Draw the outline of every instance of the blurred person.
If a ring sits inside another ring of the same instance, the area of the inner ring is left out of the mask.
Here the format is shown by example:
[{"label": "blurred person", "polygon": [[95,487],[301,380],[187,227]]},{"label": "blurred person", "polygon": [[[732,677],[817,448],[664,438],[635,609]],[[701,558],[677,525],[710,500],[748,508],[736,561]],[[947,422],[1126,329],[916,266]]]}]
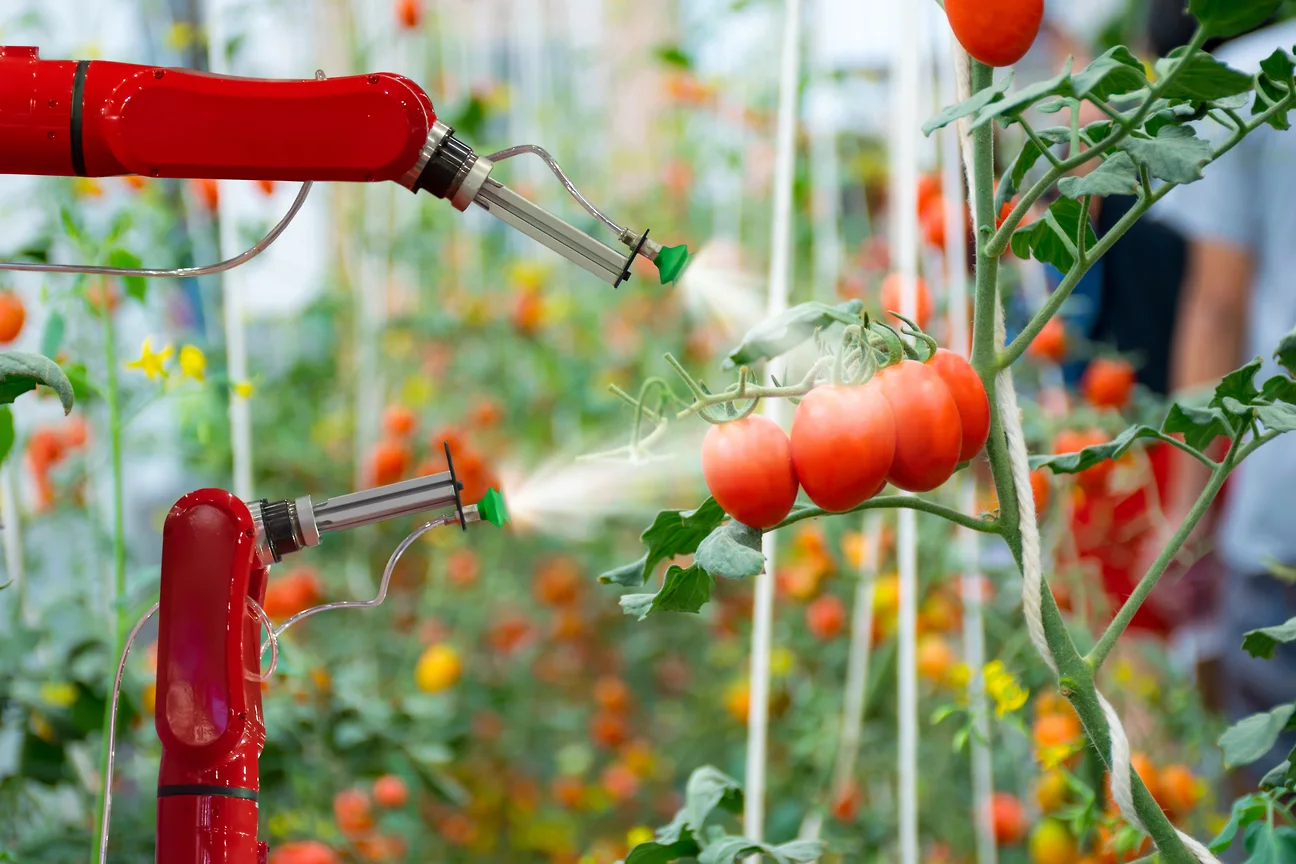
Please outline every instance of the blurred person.
[{"label": "blurred person", "polygon": [[[1188,240],[1187,267],[1172,342],[1169,381],[1173,394],[1204,390],[1255,356],[1265,358],[1259,381],[1280,371],[1271,357],[1281,337],[1296,325],[1296,233],[1296,135],[1265,125],[1205,169],[1203,179],[1175,189],[1152,210],[1157,219],[1182,231]],[[1288,490],[1296,486],[1296,437],[1284,436],[1257,450],[1233,475],[1218,519],[1203,520],[1189,543],[1198,544],[1213,537],[1223,567],[1218,586],[1217,622],[1222,640],[1221,672],[1224,706],[1233,721],[1296,699],[1296,646],[1280,646],[1273,660],[1254,659],[1240,649],[1245,631],[1278,624],[1296,614],[1296,586],[1273,576],[1272,566],[1296,564],[1296,535],[1287,512]],[[1171,487],[1163,502],[1166,519],[1142,555],[1145,570],[1179,525],[1209,480],[1206,469],[1190,457],[1175,450]],[[1217,48],[1217,59],[1251,75],[1275,48],[1296,44],[1296,22],[1269,25]],[[1169,572],[1149,601],[1171,619],[1188,614],[1190,594],[1176,585],[1178,572]],[[1289,733],[1254,766],[1261,774],[1292,750],[1296,736]],[[1217,140],[1228,133],[1223,127],[1205,120],[1200,135]]]}]

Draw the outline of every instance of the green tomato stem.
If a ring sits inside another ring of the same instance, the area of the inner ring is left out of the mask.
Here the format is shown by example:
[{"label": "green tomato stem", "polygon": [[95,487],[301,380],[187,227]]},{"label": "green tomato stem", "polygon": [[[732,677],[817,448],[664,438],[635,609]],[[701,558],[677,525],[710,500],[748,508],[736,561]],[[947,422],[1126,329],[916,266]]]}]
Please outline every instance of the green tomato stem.
[{"label": "green tomato stem", "polygon": [[818,507],[809,506],[794,510],[781,522],[771,530],[776,530],[806,519],[860,512],[873,509],[900,508],[912,509],[933,514],[960,525],[984,533],[1001,533],[1001,527],[997,520],[964,514],[947,506],[911,495],[887,495],[873,498],[847,511],[828,511]]}]

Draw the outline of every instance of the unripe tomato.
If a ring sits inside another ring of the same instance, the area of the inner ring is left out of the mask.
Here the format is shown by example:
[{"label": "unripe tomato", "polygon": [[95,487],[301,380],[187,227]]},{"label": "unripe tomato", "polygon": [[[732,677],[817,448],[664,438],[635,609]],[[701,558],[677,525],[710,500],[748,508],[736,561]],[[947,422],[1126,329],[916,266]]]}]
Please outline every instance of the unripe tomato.
[{"label": "unripe tomato", "polygon": [[774,527],[789,513],[795,500],[798,487],[788,436],[778,425],[766,417],[754,415],[742,419],[715,425],[708,431],[702,446],[702,461],[704,477],[710,493],[725,512],[742,524],[752,528],[765,529]]},{"label": "unripe tomato", "polygon": [[[1059,454],[1077,452],[1087,447],[1101,445],[1109,440],[1105,434],[1098,430],[1065,430],[1058,433],[1054,441],[1054,453]],[[1105,488],[1107,478],[1114,466],[1113,460],[1104,460],[1076,475],[1081,488],[1092,494],[1101,493]]]},{"label": "unripe tomato", "polygon": [[[884,279],[881,285],[880,300],[883,311],[888,313],[895,312],[906,314],[902,300],[902,281],[899,272],[893,272]],[[925,327],[930,319],[934,303],[930,289],[924,279],[917,277],[915,283],[916,307],[913,319],[920,327]]]},{"label": "unripe tomato", "polygon": [[946,0],[945,9],[953,33],[965,50],[975,59],[988,66],[999,67],[1013,65],[1025,55],[1035,40],[1043,18],[1044,0]]},{"label": "unripe tomato", "polygon": [[1046,815],[1057,811],[1065,804],[1069,793],[1069,788],[1066,776],[1061,769],[1052,769],[1041,777],[1037,786],[1036,794],[1040,809]]},{"label": "unripe tomato", "polygon": [[1053,317],[1046,323],[1027,348],[1027,354],[1038,359],[1050,361],[1054,363],[1059,363],[1066,357],[1067,343],[1065,326],[1058,317]]},{"label": "unripe tomato", "polygon": [[963,435],[958,405],[939,372],[922,363],[906,359],[879,372],[876,377],[895,416],[896,442],[894,458],[888,477],[891,483],[902,489],[914,492],[929,491],[942,485],[952,474],[959,462],[963,443]]},{"label": "unripe tomato", "polygon": [[939,347],[926,364],[936,370],[948,388],[957,405],[962,431],[962,445],[960,449],[959,462],[969,461],[982,450],[988,438],[991,420],[988,397],[980,378],[969,362],[957,353]]},{"label": "unripe tomato", "polygon": [[1032,864],[1076,864],[1079,854],[1077,842],[1065,824],[1055,819],[1046,819],[1036,826],[1029,839],[1029,853]]},{"label": "unripe tomato", "polygon": [[1026,832],[1026,815],[1022,803],[1017,797],[1005,792],[995,792],[990,800],[991,818],[995,839],[999,845],[1014,845],[1022,840]]},{"label": "unripe tomato", "polygon": [[847,511],[869,499],[885,486],[896,448],[896,425],[890,405],[874,381],[858,386],[824,386],[812,390],[797,407],[791,430],[791,451],[796,477],[812,501],[818,506],[833,512]]},{"label": "unripe tomato", "polygon": [[821,641],[828,642],[840,636],[845,627],[847,610],[842,600],[835,595],[827,594],[816,599],[806,609],[806,619],[808,628],[815,637]]},{"label": "unripe tomato", "polygon": [[1136,380],[1135,371],[1129,362],[1119,358],[1100,358],[1091,361],[1084,373],[1081,384],[1082,390],[1087,400],[1096,407],[1120,409],[1128,403]]}]

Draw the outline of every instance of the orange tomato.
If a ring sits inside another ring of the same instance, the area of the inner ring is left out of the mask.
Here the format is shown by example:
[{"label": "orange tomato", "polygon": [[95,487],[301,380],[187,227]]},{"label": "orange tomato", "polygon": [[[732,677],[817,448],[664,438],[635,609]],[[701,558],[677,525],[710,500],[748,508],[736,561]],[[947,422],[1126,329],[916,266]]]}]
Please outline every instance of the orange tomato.
[{"label": "orange tomato", "polygon": [[383,416],[383,426],[386,432],[394,438],[403,438],[409,435],[414,431],[417,424],[417,417],[411,409],[403,405],[393,404],[386,409]]},{"label": "orange tomato", "polygon": [[740,681],[732,685],[726,690],[724,698],[725,708],[733,719],[743,723],[747,722],[750,711],[750,687],[746,681]]},{"label": "orange tomato", "polygon": [[[893,272],[884,279],[881,286],[880,299],[882,310],[887,313],[896,312],[903,313],[901,276],[898,272]],[[918,277],[915,282],[916,302],[916,312],[914,319],[918,326],[925,328],[933,311],[934,301],[930,289],[924,279]]]},{"label": "orange tomato", "polygon": [[391,809],[404,807],[409,799],[409,791],[407,785],[399,776],[387,774],[380,777],[375,781],[372,792],[374,802],[380,807]]},{"label": "orange tomato", "polygon": [[594,692],[595,702],[605,711],[619,714],[624,712],[629,708],[631,697],[630,689],[622,679],[611,675],[604,675],[595,683]]},{"label": "orange tomato", "polygon": [[1081,383],[1081,387],[1086,399],[1095,407],[1120,409],[1129,402],[1136,379],[1135,372],[1132,366],[1128,361],[1118,358],[1100,358],[1091,361],[1084,373]]},{"label": "orange tomato", "polygon": [[602,711],[594,716],[590,722],[590,737],[599,745],[613,750],[625,743],[629,737],[629,731],[627,722],[624,717],[617,713]]},{"label": "orange tomato", "polygon": [[931,593],[922,604],[918,613],[918,628],[920,633],[929,632],[942,633],[954,631],[959,625],[961,617],[959,604],[952,594],[944,590]]},{"label": "orange tomato", "polygon": [[322,590],[319,578],[313,568],[302,566],[281,576],[272,577],[267,584],[263,608],[269,618],[276,621],[285,619],[317,604],[321,598]]},{"label": "orange tomato", "polygon": [[580,567],[574,559],[566,557],[551,558],[538,567],[533,585],[536,598],[549,606],[560,607],[569,606],[579,598],[581,586]]},{"label": "orange tomato", "polygon": [[337,793],[332,804],[336,824],[343,835],[350,837],[360,835],[372,830],[374,824],[369,797],[362,791],[357,789],[348,789]]},{"label": "orange tomato", "polygon": [[0,343],[9,344],[16,340],[21,333],[25,323],[25,307],[21,298],[14,291],[0,292]]},{"label": "orange tomato", "polygon": [[323,843],[314,840],[294,841],[273,845],[268,858],[268,864],[338,864],[339,858],[335,851]]},{"label": "orange tomato", "polygon": [[135,191],[141,191],[145,186],[145,178],[138,175],[129,174],[131,175],[125,175],[121,178],[128,187]]},{"label": "orange tomato", "polygon": [[990,800],[991,818],[995,839],[999,845],[1015,845],[1024,838],[1027,826],[1025,809],[1021,801],[1016,796],[1003,792],[995,792]]},{"label": "orange tomato", "polygon": [[1070,710],[1038,715],[1032,728],[1032,737],[1037,750],[1042,750],[1076,743],[1083,737],[1083,729],[1077,716]]},{"label": "orange tomato", "polygon": [[488,641],[493,650],[506,656],[512,654],[523,645],[531,634],[532,629],[528,620],[520,614],[507,614],[492,623],[488,633]]},{"label": "orange tomato", "polygon": [[119,297],[115,289],[104,279],[92,279],[86,289],[86,301],[93,311],[100,314],[113,312],[118,307]]},{"label": "orange tomato", "polygon": [[818,639],[825,642],[832,641],[842,634],[845,628],[847,612],[844,602],[835,595],[827,594],[816,599],[806,607],[806,620],[809,631]]},{"label": "orange tomato", "polygon": [[919,175],[917,187],[917,209],[920,216],[929,210],[933,205],[941,200],[942,192],[941,176],[937,173]]},{"label": "orange tomato", "polygon": [[88,425],[84,417],[78,413],[69,417],[61,431],[64,446],[69,450],[81,448],[88,442]]},{"label": "orange tomato", "polygon": [[272,195],[275,188],[274,180],[262,179],[256,181],[261,192],[268,197]]},{"label": "orange tomato", "polygon": [[210,214],[215,214],[219,208],[219,187],[216,179],[203,178],[191,181],[200,200]]},{"label": "orange tomato", "polygon": [[1037,517],[1044,513],[1050,500],[1050,482],[1047,469],[1041,468],[1031,471],[1030,478],[1033,498]]},{"label": "orange tomato", "polygon": [[1174,818],[1181,818],[1193,811],[1204,792],[1203,782],[1195,776],[1187,766],[1180,764],[1175,764],[1166,767],[1161,771],[1158,780],[1160,795],[1158,800]]},{"label": "orange tomato", "polygon": [[937,684],[945,682],[956,661],[954,651],[946,640],[939,635],[927,634],[918,639],[917,652],[918,675]]},{"label": "orange tomato", "polygon": [[480,569],[477,553],[471,549],[466,548],[453,551],[447,559],[447,577],[451,584],[458,588],[467,588],[476,582]]},{"label": "orange tomato", "polygon": [[834,818],[843,823],[853,823],[858,815],[862,799],[861,791],[858,785],[852,781],[848,781],[845,785],[834,793],[831,805],[831,811]]},{"label": "orange tomato", "polygon": [[564,808],[574,810],[580,807],[585,793],[585,787],[577,778],[563,776],[555,779],[552,786],[552,793],[555,800]]},{"label": "orange tomato", "polygon": [[635,796],[639,787],[639,780],[631,769],[622,763],[616,762],[606,767],[600,777],[602,787],[615,802],[623,802]]},{"label": "orange tomato", "polygon": [[1067,340],[1065,327],[1060,318],[1055,316],[1047,321],[1040,331],[1031,342],[1027,349],[1027,354],[1038,359],[1059,363],[1065,358],[1067,349]]},{"label": "orange tomato", "polygon": [[1025,55],[1035,40],[1043,20],[1044,0],[946,0],[945,11],[955,38],[972,57],[989,66],[1000,67],[1012,65]]},{"label": "orange tomato", "polygon": [[65,441],[61,435],[52,429],[42,428],[33,431],[28,438],[27,447],[28,458],[34,468],[41,471],[60,462],[66,453]]},{"label": "orange tomato", "polygon": [[418,28],[422,19],[422,10],[420,0],[398,0],[396,8],[396,16],[399,23],[404,29],[411,30]]},{"label": "orange tomato", "polygon": [[375,485],[382,486],[398,482],[403,478],[409,469],[411,461],[411,452],[406,444],[393,440],[383,440],[376,444],[371,455],[370,473]]},{"label": "orange tomato", "polygon": [[368,861],[377,862],[403,857],[405,850],[404,842],[399,836],[385,835],[378,835],[374,836],[357,838],[353,842],[362,859]]},{"label": "orange tomato", "polygon": [[946,205],[943,197],[939,197],[932,201],[929,207],[920,212],[920,228],[923,239],[927,244],[943,251],[946,245],[946,219],[944,211]]},{"label": "orange tomato", "polygon": [[483,398],[476,402],[470,410],[469,415],[470,422],[476,427],[485,428],[496,426],[503,418],[503,409],[497,401],[487,398]]}]

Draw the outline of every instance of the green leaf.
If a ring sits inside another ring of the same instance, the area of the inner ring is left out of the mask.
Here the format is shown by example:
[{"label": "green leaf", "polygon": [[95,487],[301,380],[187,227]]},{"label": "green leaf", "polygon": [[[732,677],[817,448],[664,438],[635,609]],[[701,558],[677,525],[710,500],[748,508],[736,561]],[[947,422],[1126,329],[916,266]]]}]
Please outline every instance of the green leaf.
[{"label": "green leaf", "polygon": [[[1242,367],[1225,375],[1217,386],[1209,404],[1213,407],[1225,408],[1225,400],[1232,399],[1244,406],[1251,406],[1260,394],[1254,382],[1255,377],[1262,366],[1262,359],[1258,357]],[[1234,413],[1238,413],[1235,408]]]},{"label": "green leaf", "polygon": [[50,359],[42,355],[24,352],[0,352],[0,404],[10,404],[20,395],[34,389],[39,384],[44,384],[52,388],[58,396],[66,414],[71,412],[74,401],[74,394],[71,383],[61,368]]},{"label": "green leaf", "polygon": [[54,312],[48,317],[41,336],[40,353],[48,357],[55,356],[61,346],[65,330],[65,319],[60,313]]},{"label": "green leaf", "polygon": [[1293,329],[1281,338],[1274,354],[1275,360],[1291,375],[1296,375],[1296,329]]},{"label": "green leaf", "polygon": [[1253,86],[1251,76],[1230,67],[1206,53],[1195,52],[1186,56],[1173,56],[1156,60],[1155,68],[1159,79],[1167,78],[1178,69],[1177,75],[1160,94],[1163,98],[1188,100],[1198,102],[1217,100],[1249,92]]},{"label": "green leaf", "polygon": [[1261,25],[1280,7],[1282,0],[1189,0],[1188,11],[1200,22],[1211,36],[1224,37],[1241,33]]},{"label": "green leaf", "polygon": [[1201,169],[1212,159],[1212,149],[1208,142],[1197,137],[1193,128],[1182,126],[1167,126],[1158,130],[1156,137],[1152,139],[1129,137],[1117,146],[1128,152],[1136,163],[1147,168],[1153,177],[1176,183],[1189,183],[1201,178]]},{"label": "green leaf", "polygon": [[1286,826],[1275,827],[1267,821],[1258,821],[1247,828],[1245,836],[1245,846],[1250,855],[1245,864],[1292,864],[1296,859],[1296,830]]},{"label": "green leaf", "polygon": [[1225,764],[1230,767],[1249,765],[1266,754],[1273,746],[1296,710],[1296,704],[1279,705],[1270,711],[1253,715],[1242,720],[1230,727],[1220,736],[1218,743],[1223,751]]},{"label": "green leaf", "polygon": [[1287,376],[1276,375],[1265,380],[1261,388],[1261,398],[1265,400],[1296,404],[1296,382]]},{"label": "green leaf", "polygon": [[11,451],[15,438],[14,420],[11,409],[6,405],[0,407],[0,465]]},{"label": "green leaf", "polygon": [[667,65],[683,69],[693,69],[693,60],[677,45],[669,44],[658,46],[653,52],[655,57],[661,62]]},{"label": "green leaf", "polygon": [[1251,656],[1264,659],[1272,659],[1276,648],[1280,644],[1284,644],[1296,641],[1296,616],[1282,624],[1245,632],[1242,646]]},{"label": "green leaf", "polygon": [[1215,408],[1203,408],[1181,405],[1177,403],[1172,405],[1161,430],[1169,434],[1182,434],[1187,445],[1199,451],[1205,450],[1218,436],[1231,436],[1231,430],[1222,410]]},{"label": "green leaf", "polygon": [[922,128],[923,134],[928,136],[936,130],[965,117],[971,116],[1002,97],[1011,84],[1013,75],[1011,71],[996,84],[977,93],[965,100],[954,105],[945,107],[938,115],[925,123]]},{"label": "green leaf", "polygon": [[1071,79],[1071,60],[1068,59],[1062,72],[1053,78],[1025,87],[1009,96],[990,102],[978,110],[970,125],[971,129],[979,128],[997,117],[1006,116],[1011,117],[1021,113],[1033,103],[1050,96],[1068,96],[1072,94]]},{"label": "green leaf", "polygon": [[1260,66],[1262,73],[1268,78],[1276,82],[1289,83],[1296,72],[1296,64],[1286,50],[1278,47],[1271,55],[1261,61]]},{"label": "green leaf", "polygon": [[1137,169],[1130,157],[1125,152],[1117,152],[1102,162],[1096,170],[1083,177],[1063,177],[1058,182],[1058,188],[1060,193],[1070,198],[1078,199],[1085,195],[1097,196],[1122,195],[1134,195],[1138,189],[1138,174]]},{"label": "green leaf", "polygon": [[624,864],[663,864],[683,858],[696,857],[701,849],[693,839],[688,839],[665,845],[652,841],[635,846],[624,860]]},{"label": "green leaf", "polygon": [[[1252,116],[1258,115],[1267,110],[1272,105],[1282,102],[1288,94],[1290,88],[1289,84],[1276,82],[1264,75],[1256,77],[1256,96],[1250,112]],[[1280,131],[1290,129],[1291,125],[1287,117],[1290,108],[1273,112],[1266,121],[1270,126]]]},{"label": "green leaf", "polygon": [[715,530],[699,544],[695,558],[695,563],[713,575],[731,578],[743,578],[759,574],[764,568],[765,562],[761,544],[762,532],[732,520]]},{"label": "green leaf", "polygon": [[647,554],[638,561],[602,574],[598,581],[632,586],[644,584],[659,562],[681,555],[693,554],[704,539],[725,520],[726,515],[713,498],[709,498],[693,511],[668,510],[659,512],[651,525],[640,538],[648,548]]},{"label": "green leaf", "polygon": [[1092,98],[1105,101],[1115,96],[1132,92],[1148,86],[1142,64],[1126,47],[1118,45],[1112,48],[1091,62],[1085,69],[1073,76],[1071,83],[1076,98]]},{"label": "green leaf", "polygon": [[70,382],[76,402],[81,403],[89,400],[92,395],[98,395],[98,389],[89,381],[87,369],[84,364],[70,364],[64,370]]},{"label": "green leaf", "polygon": [[[142,263],[139,257],[128,251],[120,248],[115,248],[109,253],[107,261],[109,266],[121,268],[140,268]],[[148,282],[143,276],[123,276],[123,280],[127,294],[138,301],[143,302],[146,297]]]},{"label": "green leaf", "polygon": [[1284,760],[1266,773],[1261,780],[1259,784],[1261,788],[1288,788],[1292,782],[1290,775],[1292,764],[1289,760]]},{"label": "green leaf", "polygon": [[1129,427],[1113,440],[1100,445],[1090,446],[1076,452],[1052,455],[1038,455],[1030,457],[1030,468],[1048,467],[1054,474],[1073,474],[1082,472],[1106,460],[1120,458],[1138,439],[1151,438],[1165,440],[1168,436],[1153,428],[1145,425]]},{"label": "green leaf", "polygon": [[750,853],[761,852],[778,864],[799,864],[816,860],[822,853],[825,845],[820,841],[798,840],[776,846],[742,837],[725,836],[710,844],[697,857],[698,864],[732,864],[741,860]]},{"label": "green leaf", "polygon": [[800,304],[758,324],[745,335],[738,346],[730,352],[723,365],[725,369],[776,357],[794,348],[813,336],[816,330],[834,323],[855,324],[860,322],[859,314],[864,304],[861,300],[855,299],[832,306],[816,301]]},{"label": "green leaf", "polygon": [[1255,407],[1256,415],[1262,425],[1268,430],[1281,433],[1296,430],[1296,405],[1281,403],[1272,405]]},{"label": "green leaf", "polygon": [[655,594],[635,594],[622,596],[619,601],[624,612],[641,620],[654,612],[670,611],[696,613],[709,601],[711,590],[714,585],[714,577],[695,564],[685,569],[673,564],[667,571],[662,589]]},{"label": "green leaf", "polygon": [[1011,200],[1018,191],[1026,175],[1043,154],[1042,150],[1036,145],[1034,141],[1028,138],[1024,142],[1022,147],[1009,170],[1003,175],[995,192],[993,212],[997,213],[1001,212],[1004,204]]},{"label": "green leaf", "polygon": [[1015,255],[1023,260],[1033,257],[1041,262],[1051,264],[1063,273],[1067,272],[1075,262],[1074,254],[1058,232],[1071,239],[1072,246],[1083,217],[1087,237],[1087,246],[1092,247],[1097,241],[1093,230],[1078,201],[1064,197],[1056,200],[1049,208],[1044,217],[1029,225],[1017,229],[1010,238],[1010,245]]}]

